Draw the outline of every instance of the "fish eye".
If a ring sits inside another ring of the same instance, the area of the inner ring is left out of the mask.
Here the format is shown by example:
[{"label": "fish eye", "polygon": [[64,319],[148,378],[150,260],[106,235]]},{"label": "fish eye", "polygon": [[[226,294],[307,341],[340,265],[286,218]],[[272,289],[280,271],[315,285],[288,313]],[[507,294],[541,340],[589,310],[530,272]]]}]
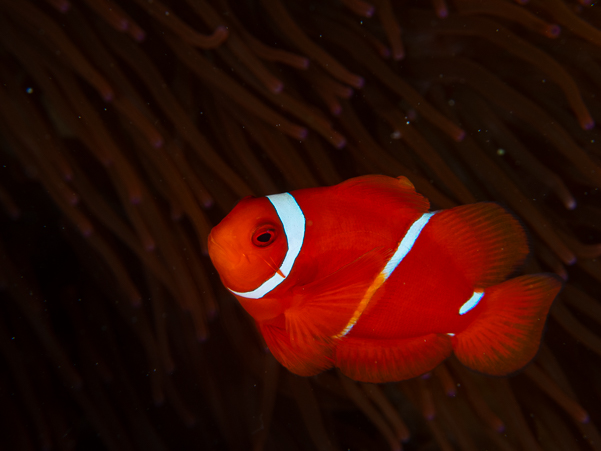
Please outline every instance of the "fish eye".
[{"label": "fish eye", "polygon": [[256,229],[252,237],[252,241],[255,246],[261,247],[265,247],[271,244],[275,240],[276,234],[276,230],[270,225],[265,225]]}]

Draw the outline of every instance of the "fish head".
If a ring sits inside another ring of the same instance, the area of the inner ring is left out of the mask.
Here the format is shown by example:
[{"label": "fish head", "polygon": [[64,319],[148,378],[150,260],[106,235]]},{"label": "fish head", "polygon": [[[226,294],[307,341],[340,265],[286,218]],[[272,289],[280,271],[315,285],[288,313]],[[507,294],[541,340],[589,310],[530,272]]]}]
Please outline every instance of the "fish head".
[{"label": "fish head", "polygon": [[208,245],[209,255],[224,285],[230,290],[236,292],[248,292],[254,290],[275,274],[284,260],[287,250],[287,242],[283,227],[276,211],[268,199],[264,197],[256,198],[249,196],[240,201],[228,215],[216,226],[212,230],[208,239]]}]

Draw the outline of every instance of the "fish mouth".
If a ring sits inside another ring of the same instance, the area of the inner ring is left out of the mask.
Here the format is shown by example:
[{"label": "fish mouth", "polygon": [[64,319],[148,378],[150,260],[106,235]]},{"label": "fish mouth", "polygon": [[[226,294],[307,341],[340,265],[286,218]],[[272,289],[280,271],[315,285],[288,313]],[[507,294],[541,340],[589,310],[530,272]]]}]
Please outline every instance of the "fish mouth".
[{"label": "fish mouth", "polygon": [[213,261],[218,255],[222,254],[222,255],[227,253],[227,249],[214,239],[212,233],[210,233],[209,236],[208,243],[208,247],[209,255]]},{"label": "fish mouth", "polygon": [[216,246],[221,247],[221,245],[214,240],[212,232],[209,234],[208,241],[208,245],[211,246]]},{"label": "fish mouth", "polygon": [[208,246],[209,255],[214,265],[219,272],[227,268],[233,268],[239,265],[245,255],[242,253],[234,251],[231,247],[224,246],[214,239],[212,231],[209,235]]}]

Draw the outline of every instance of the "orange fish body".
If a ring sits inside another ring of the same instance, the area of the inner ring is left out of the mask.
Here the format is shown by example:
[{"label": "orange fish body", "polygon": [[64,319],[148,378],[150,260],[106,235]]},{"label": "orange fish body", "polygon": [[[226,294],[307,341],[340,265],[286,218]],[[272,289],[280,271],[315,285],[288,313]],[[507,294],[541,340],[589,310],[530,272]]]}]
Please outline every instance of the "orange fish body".
[{"label": "orange fish body", "polygon": [[273,355],[292,372],[306,377],[335,366],[352,379],[368,382],[387,382],[408,379],[432,370],[453,352],[462,363],[475,370],[492,375],[504,375],[519,370],[533,358],[538,349],[547,313],[562,284],[556,275],[536,274],[505,280],[524,260],[528,252],[524,231],[516,219],[495,203],[480,203],[429,213],[429,203],[405,177],[364,176],[330,187],[307,189],[259,198],[245,198],[213,229],[209,238],[209,253],[222,281],[255,320]]}]

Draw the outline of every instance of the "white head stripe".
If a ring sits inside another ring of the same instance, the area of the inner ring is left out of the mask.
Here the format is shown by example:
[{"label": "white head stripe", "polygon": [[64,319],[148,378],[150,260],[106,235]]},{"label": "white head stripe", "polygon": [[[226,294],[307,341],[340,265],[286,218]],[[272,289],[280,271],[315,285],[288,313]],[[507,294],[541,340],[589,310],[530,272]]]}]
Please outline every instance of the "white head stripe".
[{"label": "white head stripe", "polygon": [[474,292],[470,299],[462,305],[460,309],[459,310],[459,314],[462,315],[468,312],[474,308],[479,302],[484,295],[484,292]]},{"label": "white head stripe", "polygon": [[386,280],[394,270],[411,250],[422,230],[426,225],[430,219],[436,212],[429,212],[423,214],[420,218],[413,223],[398,246],[395,252],[382,271],[383,274]]},{"label": "white head stripe", "polygon": [[305,217],[300,207],[292,195],[288,193],[281,194],[272,195],[266,196],[274,207],[281,221],[287,241],[288,249],[284,259],[278,271],[285,275],[283,277],[276,272],[274,275],[253,291],[247,292],[237,292],[230,290],[233,293],[239,296],[252,299],[259,299],[271,291],[281,283],[289,274],[302,247],[305,233]]},{"label": "white head stripe", "polygon": [[297,257],[299,254],[303,244],[305,231],[305,218],[301,209],[293,196],[288,193],[266,196],[273,205],[282,223],[287,240],[288,246],[288,250],[284,260],[279,270],[287,277],[291,270]]}]

